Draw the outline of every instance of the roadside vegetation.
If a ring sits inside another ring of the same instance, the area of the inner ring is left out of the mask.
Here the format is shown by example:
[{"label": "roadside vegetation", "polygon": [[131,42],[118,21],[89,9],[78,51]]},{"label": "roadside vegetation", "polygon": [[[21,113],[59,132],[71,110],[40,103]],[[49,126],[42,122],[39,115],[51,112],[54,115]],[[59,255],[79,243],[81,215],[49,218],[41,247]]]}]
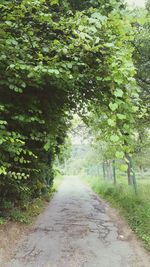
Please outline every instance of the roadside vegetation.
[{"label": "roadside vegetation", "polygon": [[47,192],[43,195],[39,197],[31,201],[33,202],[25,202],[21,205],[17,206],[13,206],[11,202],[5,202],[3,206],[2,215],[2,217],[0,217],[0,225],[3,225],[9,222],[10,221],[28,224],[32,222],[35,217],[41,213],[46,205],[51,199],[56,191],[61,182],[63,178],[63,176],[58,173],[55,177],[55,179],[53,185],[50,189],[49,192]]},{"label": "roadside vegetation", "polygon": [[120,181],[116,187],[112,183],[104,181],[102,178],[94,176],[83,176],[83,180],[100,196],[107,200],[114,207],[120,210],[121,215],[123,215],[131,228],[144,243],[145,247],[150,251],[150,204],[149,206],[150,200],[150,180],[146,180],[143,182],[138,180],[139,189],[136,195],[133,189],[126,184]]},{"label": "roadside vegetation", "polygon": [[33,200],[32,202],[28,202],[23,204],[19,206],[11,206],[13,205],[9,202],[5,202],[3,206],[2,213],[2,217],[0,217],[0,225],[2,225],[6,223],[11,220],[11,221],[23,223],[31,223],[32,221],[35,217],[36,216],[41,213],[41,212],[45,206],[46,203],[50,201],[50,200],[53,195],[53,193],[55,190],[53,192],[52,188],[51,191],[48,193],[44,195]]}]

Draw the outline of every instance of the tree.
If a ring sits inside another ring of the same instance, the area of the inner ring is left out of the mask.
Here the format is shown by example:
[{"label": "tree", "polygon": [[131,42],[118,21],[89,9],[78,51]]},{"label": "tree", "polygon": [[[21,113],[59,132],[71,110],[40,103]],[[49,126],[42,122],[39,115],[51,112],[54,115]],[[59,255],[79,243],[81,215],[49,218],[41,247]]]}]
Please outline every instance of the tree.
[{"label": "tree", "polygon": [[[42,0],[32,1],[26,0],[20,1],[14,0],[12,1],[2,1],[0,5],[1,17],[1,40],[0,47],[1,51],[0,62],[0,109],[1,115],[0,126],[1,130],[0,169],[1,178],[0,183],[1,202],[7,198],[17,203],[25,198],[32,199],[46,190],[53,181],[53,165],[56,155],[60,153],[59,147],[63,147],[70,124],[69,122],[72,117],[69,112],[79,112],[83,117],[89,112],[96,114],[105,114],[106,120],[103,127],[108,139],[113,139],[114,144],[118,145],[117,152],[119,156],[124,152],[130,150],[130,143],[135,123],[134,115],[137,109],[136,89],[134,77],[135,72],[132,60],[133,47],[130,41],[134,38],[131,25],[122,14],[122,1],[102,1],[90,1],[83,11],[85,1],[81,7],[78,2],[71,7],[71,2],[64,1],[59,4],[58,0],[52,1]],[[136,96],[132,100],[131,95]],[[127,145],[123,145],[126,140]]]}]

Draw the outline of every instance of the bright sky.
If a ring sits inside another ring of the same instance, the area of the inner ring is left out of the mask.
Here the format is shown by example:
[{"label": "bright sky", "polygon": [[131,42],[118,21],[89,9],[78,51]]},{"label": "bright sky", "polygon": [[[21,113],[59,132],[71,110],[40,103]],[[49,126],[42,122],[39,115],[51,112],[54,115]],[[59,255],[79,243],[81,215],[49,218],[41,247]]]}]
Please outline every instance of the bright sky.
[{"label": "bright sky", "polygon": [[129,5],[139,6],[140,7],[144,7],[145,1],[147,0],[126,0]]}]

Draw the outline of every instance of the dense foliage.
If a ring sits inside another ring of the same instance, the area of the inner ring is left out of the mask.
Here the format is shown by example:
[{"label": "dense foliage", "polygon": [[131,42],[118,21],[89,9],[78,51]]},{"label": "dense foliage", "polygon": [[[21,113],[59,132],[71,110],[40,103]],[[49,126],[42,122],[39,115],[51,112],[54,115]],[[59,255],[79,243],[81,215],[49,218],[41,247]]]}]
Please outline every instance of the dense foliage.
[{"label": "dense foliage", "polygon": [[[127,58],[127,65],[130,64],[129,70],[134,72],[135,67],[136,91],[130,90],[128,93],[129,101],[125,100],[121,105],[120,96],[110,103],[107,98],[108,103],[104,106],[93,106],[91,115],[88,121],[89,126],[91,127],[94,138],[94,144],[97,151],[97,155],[101,155],[104,165],[112,165],[115,170],[114,163],[120,159],[124,159],[125,164],[120,164],[120,169],[123,171],[127,170],[128,180],[129,185],[133,183],[136,191],[136,182],[134,170],[136,164],[141,169],[141,173],[144,173],[144,168],[149,165],[149,161],[147,155],[149,155],[149,149],[150,145],[149,140],[149,120],[150,116],[149,95],[150,84],[149,79],[150,75],[149,62],[150,49],[149,42],[150,31],[149,2],[148,0],[146,9],[140,10],[139,9],[131,11],[126,14],[132,26],[134,38],[128,41],[132,44],[133,52],[131,61]],[[118,86],[122,89],[122,85],[126,87],[130,88],[130,83],[128,83],[128,78],[132,80],[132,84],[134,87],[134,81],[130,74],[126,76],[127,66],[123,69],[120,64],[119,70],[123,78],[124,73],[125,76]],[[108,130],[108,125],[115,127],[113,132],[111,126]],[[123,105],[120,113],[118,106]],[[133,110],[135,116],[130,116]],[[134,64],[134,68],[132,68],[132,59]],[[127,48],[126,38],[125,44],[125,48]],[[112,117],[110,117],[110,109],[112,113]],[[113,66],[115,61],[114,59],[113,59]],[[125,63],[125,59],[121,62]],[[115,73],[113,73],[113,77],[115,77]],[[106,167],[106,171],[110,168]],[[124,51],[122,56],[125,56]],[[127,80],[125,83],[125,77]],[[122,92],[125,92],[124,88]]]},{"label": "dense foliage", "polygon": [[78,1],[38,0],[34,1],[28,0],[1,1],[0,8],[1,17],[0,66],[0,162],[0,199],[2,203],[8,200],[15,203],[33,198],[47,190],[53,181],[53,163],[56,157],[60,152],[60,148],[64,142],[73,112],[79,112],[87,123],[92,119],[86,120],[87,114],[92,111],[96,127],[103,128],[103,134],[106,140],[111,140],[114,144],[116,157],[123,158],[125,153],[132,153],[133,131],[136,124],[136,112],[141,117],[143,112],[140,108],[139,97],[136,90],[135,73],[132,57],[133,51],[134,31],[125,11],[122,1]]}]

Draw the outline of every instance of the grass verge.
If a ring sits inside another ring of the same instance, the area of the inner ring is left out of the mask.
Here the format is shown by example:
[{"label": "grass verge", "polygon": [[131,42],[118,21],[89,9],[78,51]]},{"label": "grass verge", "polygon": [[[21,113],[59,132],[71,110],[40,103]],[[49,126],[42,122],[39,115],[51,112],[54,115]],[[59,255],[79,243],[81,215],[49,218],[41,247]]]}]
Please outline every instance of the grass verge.
[{"label": "grass verge", "polygon": [[56,191],[57,191],[57,190],[63,179],[63,176],[60,174],[58,174],[55,178],[53,184],[53,190]]},{"label": "grass verge", "polygon": [[131,228],[136,234],[144,243],[145,247],[150,251],[150,185],[139,185],[138,193],[136,195],[134,192],[132,188],[127,185],[122,184],[115,186],[109,182],[110,183],[102,181],[103,180],[98,177],[83,177],[84,181],[99,195],[103,197],[105,199],[113,205],[111,206],[118,208],[121,212],[121,213],[126,219]]}]

